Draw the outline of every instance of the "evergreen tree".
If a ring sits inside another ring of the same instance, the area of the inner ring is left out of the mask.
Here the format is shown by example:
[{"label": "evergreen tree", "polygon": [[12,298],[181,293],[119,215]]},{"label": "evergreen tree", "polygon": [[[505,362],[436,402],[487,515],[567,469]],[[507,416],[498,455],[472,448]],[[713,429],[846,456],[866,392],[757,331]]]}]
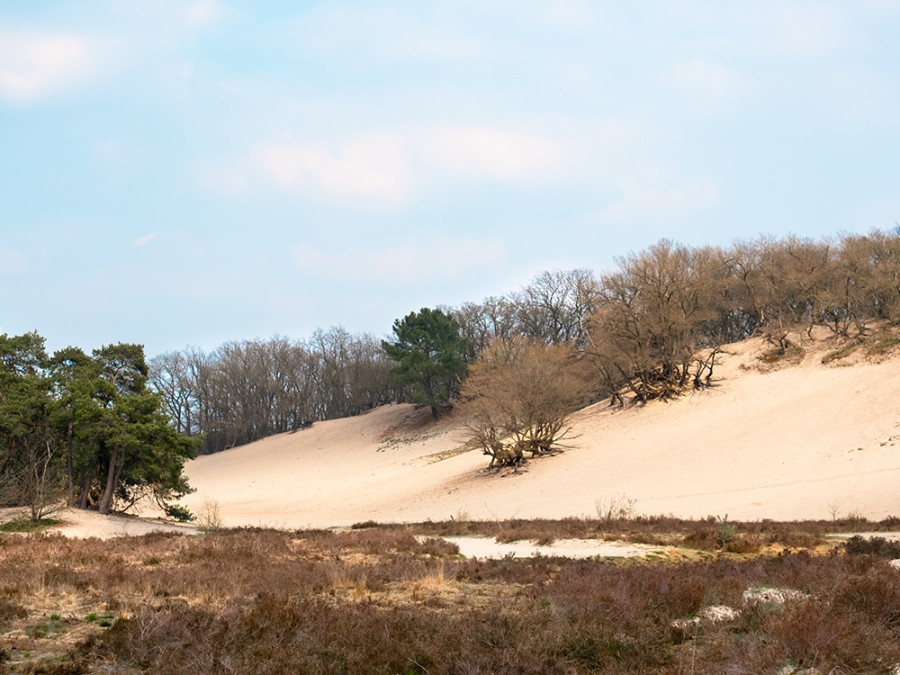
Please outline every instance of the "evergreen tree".
[{"label": "evergreen tree", "polygon": [[411,385],[415,402],[425,403],[431,407],[432,415],[437,419],[441,409],[447,407],[450,399],[458,390],[460,380],[465,371],[466,339],[460,336],[460,327],[456,319],[438,309],[423,308],[418,313],[414,312],[394,322],[393,329],[395,340],[391,342],[383,341],[382,346],[389,357],[399,364],[391,372],[399,385]]},{"label": "evergreen tree", "polygon": [[[85,471],[88,458],[93,454],[87,442],[89,424],[99,418],[98,406],[93,397],[95,381],[99,374],[99,366],[95,360],[77,347],[68,347],[54,353],[50,360],[48,370],[53,381],[56,395],[51,412],[51,420],[65,441],[66,504],[76,506],[76,475],[80,476],[79,485],[90,484]],[[86,507],[87,486],[80,491],[85,494]]]},{"label": "evergreen tree", "polygon": [[33,332],[18,336],[0,335],[0,502],[9,505],[30,506],[32,519],[38,521],[52,510],[61,476],[56,463],[57,440],[49,420],[49,411],[51,403],[51,383],[42,370],[46,360],[44,338]]},{"label": "evergreen tree", "polygon": [[0,503],[29,506],[36,521],[62,501],[85,508],[95,505],[103,514],[115,507],[124,509],[147,496],[170,512],[169,502],[191,491],[182,473],[183,463],[195,455],[198,442],[176,432],[165,415],[161,397],[147,387],[147,370],[142,345],[122,344],[105,346],[89,355],[71,346],[47,358],[44,349],[44,339],[34,332],[19,336],[0,335]]},{"label": "evergreen tree", "polygon": [[101,477],[102,491],[98,507],[100,513],[108,513],[116,497],[128,504],[149,493],[166,509],[166,499],[179,497],[191,491],[181,474],[182,463],[194,455],[198,443],[179,435],[169,428],[160,396],[146,387],[148,371],[141,345],[119,343],[94,350],[93,356],[99,365],[98,386],[94,397],[102,404],[99,422],[95,427],[97,445],[96,466],[102,469]]}]

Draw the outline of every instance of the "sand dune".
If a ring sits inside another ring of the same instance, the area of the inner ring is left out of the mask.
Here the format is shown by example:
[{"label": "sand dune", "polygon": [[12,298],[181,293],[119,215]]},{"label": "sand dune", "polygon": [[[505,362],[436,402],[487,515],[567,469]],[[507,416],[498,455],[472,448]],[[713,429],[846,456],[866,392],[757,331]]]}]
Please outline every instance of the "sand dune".
[{"label": "sand dune", "polygon": [[189,462],[185,471],[198,492],[183,500],[190,509],[202,513],[205,500],[215,500],[226,525],[339,526],[369,520],[392,522],[476,518],[595,516],[597,504],[624,496],[633,501],[637,513],[701,517],[726,514],[733,519],[778,519],[825,518],[855,512],[876,519],[900,513],[900,359],[869,361],[859,355],[824,366],[820,357],[834,346],[825,338],[809,344],[803,362],[763,372],[758,357],[766,345],[757,339],[731,346],[716,371],[716,386],[675,400],[616,410],[601,402],[573,416],[575,437],[566,452],[532,461],[519,471],[486,471],[488,459],[476,451],[462,452],[463,422],[452,414],[434,423],[428,412],[409,405],[386,406],[355,418],[316,423],[311,429],[285,434]]}]

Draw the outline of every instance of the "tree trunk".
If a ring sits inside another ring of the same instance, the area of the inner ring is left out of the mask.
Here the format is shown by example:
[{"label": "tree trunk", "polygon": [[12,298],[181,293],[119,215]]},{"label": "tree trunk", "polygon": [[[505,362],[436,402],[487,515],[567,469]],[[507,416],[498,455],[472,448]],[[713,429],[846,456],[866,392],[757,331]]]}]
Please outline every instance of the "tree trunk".
[{"label": "tree trunk", "polygon": [[115,490],[118,473],[118,453],[117,449],[113,449],[110,458],[106,486],[99,505],[99,513],[104,514],[108,514],[112,501],[112,497]]},{"label": "tree trunk", "polygon": [[74,425],[73,421],[69,421],[67,431],[67,482],[66,505],[73,506],[75,502],[74,495],[73,457],[73,429]]},{"label": "tree trunk", "polygon": [[439,411],[434,392],[434,387],[431,378],[424,378],[423,387],[426,397],[430,404],[431,412],[434,419],[439,419]]},{"label": "tree trunk", "polygon": [[86,509],[88,505],[90,486],[90,475],[87,471],[83,469],[82,472],[80,484],[80,491],[78,503],[78,508],[82,509]]}]

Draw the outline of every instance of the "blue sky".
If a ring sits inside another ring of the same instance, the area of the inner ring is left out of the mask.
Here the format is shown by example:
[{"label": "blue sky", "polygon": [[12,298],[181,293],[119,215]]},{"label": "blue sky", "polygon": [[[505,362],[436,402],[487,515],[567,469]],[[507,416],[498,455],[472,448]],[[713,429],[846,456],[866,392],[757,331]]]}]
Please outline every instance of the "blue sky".
[{"label": "blue sky", "polygon": [[726,244],[765,233],[816,237],[894,227],[900,216],[900,3],[893,0],[604,2],[507,0],[307,2],[199,0],[82,0],[0,3],[0,332],[15,334],[37,329],[53,350],[71,343],[87,349],[118,341],[144,343],[148,354],[277,334],[300,338],[332,325],[386,336],[394,319],[425,306],[450,305],[516,290],[543,270],[588,267],[602,273],[620,256],[668,237],[689,245]]}]

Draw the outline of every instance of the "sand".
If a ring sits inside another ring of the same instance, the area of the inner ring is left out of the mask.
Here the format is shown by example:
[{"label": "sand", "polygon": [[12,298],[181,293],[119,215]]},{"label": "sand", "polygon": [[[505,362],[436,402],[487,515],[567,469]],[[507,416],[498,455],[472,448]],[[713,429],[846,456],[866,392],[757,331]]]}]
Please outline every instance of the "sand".
[{"label": "sand", "polygon": [[596,516],[598,506],[629,500],[638,514],[672,514],[684,517],[728,516],[732,520],[830,518],[854,513],[875,519],[900,514],[900,361],[896,357],[869,361],[859,355],[824,366],[820,357],[834,346],[825,338],[809,344],[803,362],[761,369],[758,356],[767,346],[759,339],[730,346],[716,370],[715,386],[675,400],[619,409],[601,402],[573,416],[574,436],[565,452],[531,461],[521,470],[486,471],[488,459],[477,451],[462,452],[465,437],[461,419],[452,414],[434,423],[427,410],[392,404],[353,418],[316,423],[312,428],[278,436],[189,462],[185,471],[197,492],[182,502],[201,517],[209,501],[217,502],[224,525],[261,525],[292,528],[346,526],[363,521],[410,522],[456,518],[486,519]]},{"label": "sand", "polygon": [[518,558],[545,557],[563,557],[577,559],[600,557],[619,558],[644,557],[651,553],[664,554],[667,549],[660,546],[633,544],[617,541],[570,539],[557,540],[550,544],[543,545],[528,541],[498,542],[494,538],[479,536],[446,536],[441,538],[458,546],[460,554],[468,558],[493,558],[497,559],[509,556]]},{"label": "sand", "polygon": [[[143,518],[119,515],[102,515],[94,511],[67,508],[51,515],[50,518],[59,522],[42,530],[46,535],[61,534],[69,537],[106,539],[125,536],[139,536],[154,532],[166,532],[186,534],[195,534],[197,530],[196,526],[178,524]],[[22,508],[2,508],[0,512],[0,522],[7,522],[25,514]]]}]

